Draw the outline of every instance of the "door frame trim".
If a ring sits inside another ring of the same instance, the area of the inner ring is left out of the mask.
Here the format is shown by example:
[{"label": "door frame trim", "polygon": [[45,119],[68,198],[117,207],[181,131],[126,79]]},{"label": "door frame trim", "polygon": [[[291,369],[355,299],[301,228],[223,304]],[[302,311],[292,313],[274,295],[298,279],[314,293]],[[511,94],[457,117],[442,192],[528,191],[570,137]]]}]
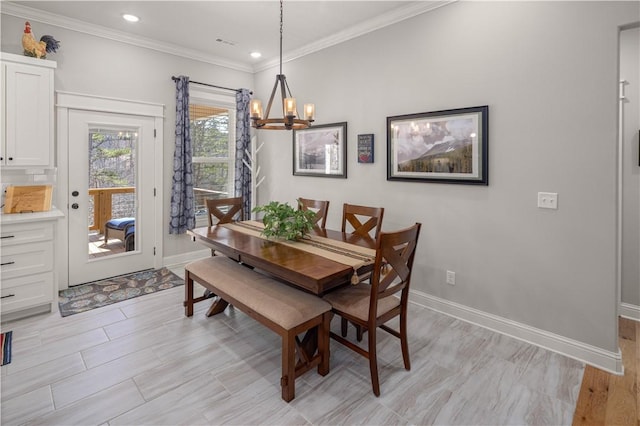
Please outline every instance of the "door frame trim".
[{"label": "door frame trim", "polygon": [[65,213],[65,217],[57,222],[57,233],[56,250],[55,265],[58,272],[58,290],[68,289],[69,275],[68,238],[69,226],[68,222],[69,206],[68,200],[69,134],[69,110],[92,111],[143,116],[154,118],[155,136],[154,159],[154,186],[155,190],[154,205],[154,240],[155,254],[153,264],[156,269],[163,267],[163,243],[162,226],[164,222],[163,195],[163,141],[164,105],[123,99],[119,99],[60,91],[56,91],[57,129],[57,163],[58,172],[55,198],[57,207]]}]

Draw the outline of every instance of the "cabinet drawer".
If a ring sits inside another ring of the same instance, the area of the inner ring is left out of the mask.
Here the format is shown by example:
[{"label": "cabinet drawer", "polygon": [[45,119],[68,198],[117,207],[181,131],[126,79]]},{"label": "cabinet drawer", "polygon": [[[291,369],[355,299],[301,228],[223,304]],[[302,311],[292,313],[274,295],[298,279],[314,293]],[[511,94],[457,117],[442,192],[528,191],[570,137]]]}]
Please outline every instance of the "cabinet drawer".
[{"label": "cabinet drawer", "polygon": [[53,270],[53,241],[37,243],[16,245],[2,248],[0,259],[0,272],[3,280],[29,274],[35,274]]},{"label": "cabinet drawer", "polygon": [[35,223],[26,223],[6,225],[2,225],[0,232],[0,244],[3,248],[19,244],[53,240],[54,226],[53,222],[39,223]]},{"label": "cabinet drawer", "polygon": [[39,274],[16,278],[8,279],[3,276],[2,282],[0,285],[0,308],[3,314],[52,302],[53,298],[53,293],[54,279],[53,272],[47,273]]}]

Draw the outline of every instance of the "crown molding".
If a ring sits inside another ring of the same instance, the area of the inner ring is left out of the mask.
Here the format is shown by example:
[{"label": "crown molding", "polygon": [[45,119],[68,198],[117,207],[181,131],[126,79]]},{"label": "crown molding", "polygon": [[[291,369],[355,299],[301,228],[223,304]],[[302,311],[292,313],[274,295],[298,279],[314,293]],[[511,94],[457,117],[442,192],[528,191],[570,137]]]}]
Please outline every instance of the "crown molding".
[{"label": "crown molding", "polygon": [[[283,55],[283,62],[288,62],[330,47],[361,36],[419,15],[439,8],[458,1],[459,0],[438,0],[434,1],[418,1],[412,2],[406,6],[393,10],[387,14],[376,17],[363,22],[336,33],[334,35],[324,38]],[[254,72],[263,71],[275,67],[279,65],[279,58],[270,60],[257,63],[254,67]]]},{"label": "crown molding", "polygon": [[[1,13],[63,28],[70,30],[161,52],[239,71],[253,73],[266,70],[279,65],[279,58],[261,62],[252,66],[211,55],[194,49],[190,49],[140,36],[135,36],[122,32],[36,9],[3,1]],[[438,0],[434,1],[416,1],[383,15],[368,20],[339,32],[329,37],[324,38],[283,55],[283,62],[288,62],[366,34],[416,16],[445,6],[459,0]]]},{"label": "crown molding", "polygon": [[231,61],[218,57],[206,54],[198,50],[190,49],[140,36],[136,36],[97,25],[32,8],[3,1],[1,13],[16,17],[51,25],[86,34],[128,44],[198,61],[236,70],[245,72],[254,73],[254,68],[248,65]]}]

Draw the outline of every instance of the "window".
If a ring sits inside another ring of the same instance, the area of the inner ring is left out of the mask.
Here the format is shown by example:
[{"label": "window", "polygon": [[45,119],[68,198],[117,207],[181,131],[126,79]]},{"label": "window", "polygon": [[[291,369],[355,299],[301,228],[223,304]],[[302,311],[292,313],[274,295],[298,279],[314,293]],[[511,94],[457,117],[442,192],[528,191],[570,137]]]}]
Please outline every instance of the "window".
[{"label": "window", "polygon": [[201,97],[192,94],[190,105],[190,116],[193,157],[194,194],[197,226],[207,225],[207,213],[205,199],[210,198],[225,198],[234,196],[235,123],[235,98],[227,96]]}]

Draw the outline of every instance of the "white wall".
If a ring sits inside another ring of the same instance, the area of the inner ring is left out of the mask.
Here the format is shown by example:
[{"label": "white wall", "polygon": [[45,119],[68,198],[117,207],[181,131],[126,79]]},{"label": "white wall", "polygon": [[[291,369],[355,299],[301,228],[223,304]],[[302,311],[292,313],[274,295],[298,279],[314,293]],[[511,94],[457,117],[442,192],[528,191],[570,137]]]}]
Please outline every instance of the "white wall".
[{"label": "white wall", "polygon": [[[257,202],[276,200],[293,202],[297,196],[332,200],[327,227],[339,227],[342,202],[385,207],[384,230],[393,230],[420,221],[423,225],[415,268],[413,289],[612,352],[617,352],[616,283],[616,154],[618,54],[618,28],[639,18],[638,2],[458,2],[284,65],[284,71],[298,103],[316,102],[317,124],[348,121],[348,180],[292,176],[291,133],[259,131],[265,146],[260,162],[268,175]],[[386,116],[474,106],[489,104],[489,187],[386,181]],[[356,163],[356,134],[375,133],[375,164]],[[266,100],[275,79],[275,69],[256,74],[256,96]],[[559,210],[543,210],[536,208],[537,191],[559,192]],[[456,286],[445,284],[445,270],[456,271]]]},{"label": "white wall", "polygon": [[[62,42],[58,53],[48,55],[48,59],[55,60],[58,66],[55,75],[55,90],[147,102],[165,105],[164,136],[164,166],[163,193],[165,206],[163,210],[164,218],[162,222],[164,239],[163,244],[163,258],[179,255],[187,251],[201,249],[185,236],[168,235],[168,217],[173,166],[175,123],[175,83],[171,80],[171,76],[186,75],[192,80],[234,88],[251,88],[253,80],[252,74],[190,60],[163,53],[40,23],[31,19],[32,29],[36,35],[50,34]],[[25,19],[1,14],[1,51],[22,54],[21,40]]]},{"label": "white wall", "polygon": [[620,78],[626,81],[623,121],[623,157],[622,161],[623,181],[622,242],[622,281],[621,298],[622,302],[640,308],[640,165],[639,160],[640,100],[640,27],[621,31],[620,52],[621,59],[620,68]]}]

